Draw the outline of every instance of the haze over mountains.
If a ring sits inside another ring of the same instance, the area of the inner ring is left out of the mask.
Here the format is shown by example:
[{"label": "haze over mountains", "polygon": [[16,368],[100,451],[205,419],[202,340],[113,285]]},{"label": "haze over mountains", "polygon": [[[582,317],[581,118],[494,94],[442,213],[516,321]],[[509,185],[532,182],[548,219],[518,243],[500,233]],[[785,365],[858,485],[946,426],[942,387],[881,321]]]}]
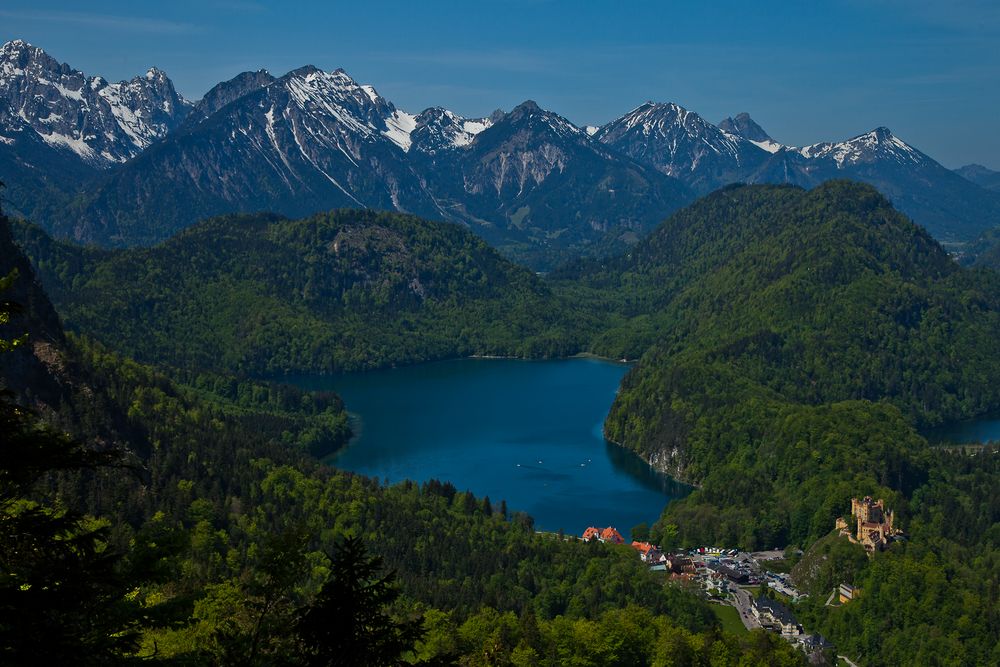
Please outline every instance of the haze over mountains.
[{"label": "haze over mountains", "polygon": [[394,210],[465,224],[509,255],[539,269],[640,236],[670,213],[706,193],[733,182],[790,183],[811,187],[831,178],[851,178],[873,184],[939,240],[965,242],[1000,223],[1000,194],[969,174],[952,172],[881,127],[843,142],[791,148],[775,140],[746,113],[715,124],[678,105],[648,102],[600,128],[581,128],[530,101],[486,118],[467,119],[441,107],[410,114],[340,70],[328,73],[307,65],[277,78],[264,71],[244,73],[211,89],[197,104],[178,96],[166,75],[155,68],[129,82],[111,83],[75,70],[20,40],[0,48],[0,177],[8,186],[8,207],[61,237],[110,246],[149,245],[213,214],[267,210],[296,217],[340,206]]},{"label": "haze over mountains", "polygon": [[989,190],[1000,191],[1000,172],[992,170],[982,165],[976,164],[969,164],[955,170],[959,175]]}]

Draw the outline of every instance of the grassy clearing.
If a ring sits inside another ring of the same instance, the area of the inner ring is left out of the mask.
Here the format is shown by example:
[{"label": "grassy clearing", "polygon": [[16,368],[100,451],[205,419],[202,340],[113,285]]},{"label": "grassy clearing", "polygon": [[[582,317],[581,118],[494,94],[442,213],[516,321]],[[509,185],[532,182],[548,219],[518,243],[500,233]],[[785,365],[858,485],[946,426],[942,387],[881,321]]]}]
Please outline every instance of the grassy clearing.
[{"label": "grassy clearing", "polygon": [[736,608],[730,606],[718,605],[712,604],[711,608],[713,612],[718,618],[724,631],[736,634],[748,633],[748,631],[739,617],[739,613]]}]

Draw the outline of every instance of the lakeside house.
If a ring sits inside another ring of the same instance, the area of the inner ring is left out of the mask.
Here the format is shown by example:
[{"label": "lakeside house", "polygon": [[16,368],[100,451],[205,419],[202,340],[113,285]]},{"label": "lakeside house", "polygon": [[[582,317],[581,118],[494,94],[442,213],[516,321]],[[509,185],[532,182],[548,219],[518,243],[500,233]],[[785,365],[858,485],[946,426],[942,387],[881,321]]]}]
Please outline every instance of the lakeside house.
[{"label": "lakeside house", "polygon": [[582,536],[583,541],[589,541],[596,539],[603,543],[624,544],[625,541],[621,534],[613,527],[592,527],[587,527]]}]

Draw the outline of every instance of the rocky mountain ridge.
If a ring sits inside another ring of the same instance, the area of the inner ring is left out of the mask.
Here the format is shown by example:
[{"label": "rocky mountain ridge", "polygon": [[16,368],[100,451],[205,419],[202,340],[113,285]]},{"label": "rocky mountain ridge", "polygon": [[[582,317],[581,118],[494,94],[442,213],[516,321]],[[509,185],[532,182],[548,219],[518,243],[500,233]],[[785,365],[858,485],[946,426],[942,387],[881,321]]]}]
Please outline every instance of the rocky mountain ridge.
[{"label": "rocky mountain ridge", "polygon": [[276,78],[264,70],[246,72],[214,87],[196,104],[182,98],[164,73],[154,68],[144,76],[113,84],[62,65],[38,48],[17,40],[0,47],[0,177],[8,183],[11,210],[34,219],[59,236],[106,245],[151,245],[207,216],[268,210],[295,217],[339,206],[393,210],[466,224],[510,255],[542,270],[568,257],[590,254],[642,235],[667,215],[697,196],[734,182],[789,183],[810,187],[832,178],[849,178],[874,184],[902,210],[943,240],[968,240],[1000,221],[1000,196],[947,169],[881,127],[845,141],[794,147],[779,143],[745,112],[716,125],[677,104],[648,102],[600,128],[578,126],[530,101],[484,118],[466,118],[438,106],[414,114],[398,108],[372,86],[358,83],[341,69],[327,72],[308,65]]}]

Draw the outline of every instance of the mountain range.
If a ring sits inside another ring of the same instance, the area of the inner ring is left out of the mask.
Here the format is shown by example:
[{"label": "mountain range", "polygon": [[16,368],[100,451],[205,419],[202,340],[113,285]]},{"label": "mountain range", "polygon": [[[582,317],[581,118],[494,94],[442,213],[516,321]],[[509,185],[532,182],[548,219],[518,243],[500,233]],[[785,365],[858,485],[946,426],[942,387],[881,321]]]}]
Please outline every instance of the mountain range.
[{"label": "mountain range", "polygon": [[969,164],[955,170],[956,173],[970,181],[990,190],[1000,192],[1000,172],[988,168],[978,164]]},{"label": "mountain range", "polygon": [[842,142],[793,147],[774,140],[746,113],[715,124],[678,105],[648,102],[600,128],[582,128],[530,101],[483,118],[465,118],[437,106],[414,115],[398,108],[369,85],[359,84],[341,69],[329,73],[308,65],[276,78],[265,71],[243,73],[214,87],[196,104],[181,97],[165,74],[153,67],[145,75],[116,84],[75,70],[19,39],[0,47],[0,177],[7,185],[8,209],[41,224],[56,236],[107,246],[151,245],[204,218],[224,213],[270,211],[295,217],[341,207],[393,210],[467,225],[506,254],[538,269],[637,239],[678,208],[728,183],[792,183],[809,188],[834,177],[873,183],[901,209],[942,241],[967,242],[1000,222],[1000,194],[946,168],[881,127]]}]

